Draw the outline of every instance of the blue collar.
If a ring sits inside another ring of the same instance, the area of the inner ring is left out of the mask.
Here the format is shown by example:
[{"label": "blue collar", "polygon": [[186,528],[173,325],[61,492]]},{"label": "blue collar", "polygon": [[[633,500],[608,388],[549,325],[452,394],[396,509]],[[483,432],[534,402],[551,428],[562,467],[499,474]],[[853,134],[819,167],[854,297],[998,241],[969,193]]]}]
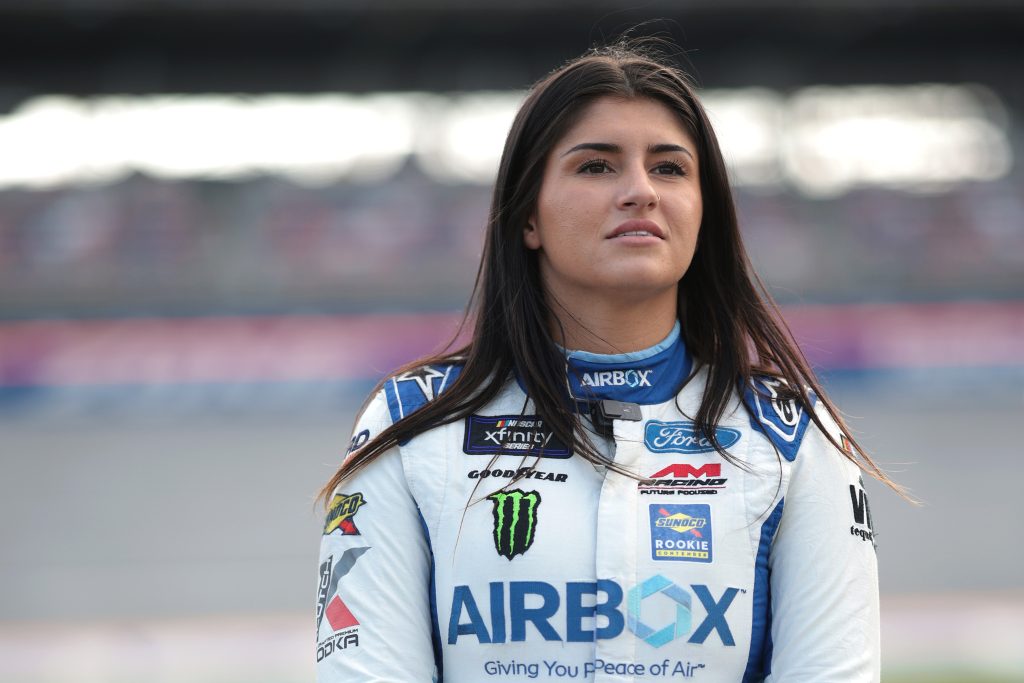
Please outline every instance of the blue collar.
[{"label": "blue collar", "polygon": [[676,395],[692,370],[692,361],[681,338],[678,320],[668,336],[658,344],[640,351],[618,354],[599,354],[583,351],[566,351],[567,379],[573,398],[583,402],[607,399],[640,404],[658,404],[669,400]]}]

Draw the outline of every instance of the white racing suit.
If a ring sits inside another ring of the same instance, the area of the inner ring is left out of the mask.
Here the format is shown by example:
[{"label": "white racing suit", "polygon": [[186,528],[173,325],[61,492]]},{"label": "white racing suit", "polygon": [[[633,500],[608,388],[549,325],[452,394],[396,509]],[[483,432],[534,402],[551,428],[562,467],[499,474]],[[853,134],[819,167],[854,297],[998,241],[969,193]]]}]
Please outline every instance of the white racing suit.
[{"label": "white racing suit", "polygon": [[[382,455],[334,492],[322,537],[317,608],[317,670],[321,683],[366,681],[463,683],[539,681],[647,681],[859,683],[879,680],[879,609],[873,528],[859,470],[832,446],[796,404],[760,397],[754,390],[734,399],[716,429],[717,439],[743,466],[727,463],[692,427],[707,377],[702,370],[676,394],[692,367],[676,328],[667,340],[647,351],[611,356],[570,352],[569,385],[574,395],[638,403],[637,419],[612,421],[611,435],[594,439],[606,456],[647,481],[625,477],[575,456],[545,428],[517,381],[511,379],[498,397],[472,417],[422,434]],[[429,366],[389,380],[360,418],[352,442],[353,450],[451,385],[458,366]],[[755,384],[770,397],[778,383],[767,379]]]}]

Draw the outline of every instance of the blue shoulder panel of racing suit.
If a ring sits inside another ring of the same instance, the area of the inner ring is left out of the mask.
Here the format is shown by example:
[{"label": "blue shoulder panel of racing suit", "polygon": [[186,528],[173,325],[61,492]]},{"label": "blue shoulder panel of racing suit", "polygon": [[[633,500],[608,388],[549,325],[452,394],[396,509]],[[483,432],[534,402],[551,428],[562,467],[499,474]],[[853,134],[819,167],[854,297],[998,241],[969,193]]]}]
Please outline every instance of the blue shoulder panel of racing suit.
[{"label": "blue shoulder panel of racing suit", "polygon": [[436,397],[453,383],[460,373],[462,365],[427,365],[389,378],[383,385],[392,421],[396,422],[408,416]]},{"label": "blue shoulder panel of racing suit", "polygon": [[[778,388],[784,385],[782,380],[770,377],[757,377],[745,388],[744,401],[750,413],[750,423],[754,429],[765,434],[785,459],[791,462],[795,459],[810,420],[809,415],[798,402],[791,400],[777,400]],[[812,404],[817,400],[813,393],[810,396]]]},{"label": "blue shoulder panel of racing suit", "polygon": [[752,630],[748,660],[742,683],[760,683],[771,671],[772,644],[771,637],[771,606],[769,560],[770,548],[781,519],[784,506],[784,499],[777,504],[762,526],[755,564],[755,575],[753,599]]}]

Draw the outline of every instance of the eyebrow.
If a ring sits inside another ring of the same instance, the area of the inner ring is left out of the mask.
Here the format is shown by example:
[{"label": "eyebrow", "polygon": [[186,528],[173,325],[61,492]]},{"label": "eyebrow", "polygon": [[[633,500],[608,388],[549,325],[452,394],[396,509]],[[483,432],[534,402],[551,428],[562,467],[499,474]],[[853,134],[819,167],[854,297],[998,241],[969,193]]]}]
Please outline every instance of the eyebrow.
[{"label": "eyebrow", "polygon": [[[610,143],[594,142],[586,142],[574,146],[561,155],[563,157],[580,150],[590,150],[609,153],[622,153],[622,148],[618,145]],[[692,153],[686,148],[679,145],[667,143],[650,145],[647,149],[648,153],[655,154],[670,152],[681,152],[693,158]]]}]

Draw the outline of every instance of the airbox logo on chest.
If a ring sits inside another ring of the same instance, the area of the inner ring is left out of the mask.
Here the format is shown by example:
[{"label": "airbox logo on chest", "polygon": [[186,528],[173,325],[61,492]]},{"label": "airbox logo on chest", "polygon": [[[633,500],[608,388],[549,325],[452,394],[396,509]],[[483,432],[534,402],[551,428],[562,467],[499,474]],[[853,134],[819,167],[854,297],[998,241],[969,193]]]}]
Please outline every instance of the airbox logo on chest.
[{"label": "airbox logo on chest", "polygon": [[627,370],[618,370],[583,373],[581,383],[585,386],[598,388],[609,386],[625,386],[630,388],[651,387],[651,375],[654,370],[641,370],[629,369]]},{"label": "airbox logo on chest", "polygon": [[466,420],[464,443],[464,453],[472,455],[517,455],[564,459],[570,457],[570,450],[544,423],[539,417],[530,415],[498,416],[471,415]]},{"label": "airbox logo on chest", "polygon": [[[479,644],[493,644],[535,641],[590,642],[615,638],[627,630],[655,649],[684,636],[688,644],[732,647],[736,645],[728,619],[728,612],[736,597],[748,593],[744,588],[731,587],[713,591],[705,584],[678,585],[657,574],[631,588],[627,594],[617,582],[607,580],[570,582],[556,585],[541,581],[491,582],[485,587],[454,586],[448,621],[447,643],[457,646],[462,638]],[[659,609],[658,602],[675,608],[666,624],[664,609]]]},{"label": "airbox logo on chest", "polygon": [[[714,446],[705,435],[696,431],[694,423],[689,421],[667,422],[652,420],[645,425],[644,441],[646,446],[651,452],[660,453],[674,453],[691,454],[715,451]],[[722,427],[716,427],[714,432],[721,447],[728,449],[740,440],[740,432],[734,429]]]}]

